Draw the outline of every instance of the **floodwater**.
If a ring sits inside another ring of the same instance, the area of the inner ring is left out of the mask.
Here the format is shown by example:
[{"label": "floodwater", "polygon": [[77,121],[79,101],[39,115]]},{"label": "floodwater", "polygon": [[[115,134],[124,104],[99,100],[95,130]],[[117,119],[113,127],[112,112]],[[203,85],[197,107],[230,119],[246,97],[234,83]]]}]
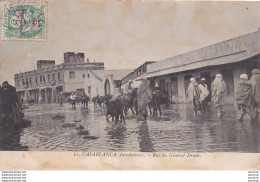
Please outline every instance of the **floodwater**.
[{"label": "floodwater", "polygon": [[14,131],[6,131],[0,133],[0,150],[18,150],[41,151],[115,151],[138,152],[204,152],[237,152],[260,153],[260,127],[258,123],[252,122],[246,116],[243,122],[237,121],[234,108],[230,105],[226,107],[227,113],[223,120],[219,120],[214,109],[207,114],[199,114],[195,117],[189,104],[172,105],[162,108],[163,113],[161,117],[149,117],[146,123],[129,111],[126,117],[126,124],[119,122],[116,124],[111,121],[107,122],[105,116],[106,108],[95,108],[91,102],[87,108],[83,108],[78,104],[76,109],[72,109],[68,103],[61,107],[57,104],[37,104],[29,105],[29,108],[25,110],[25,118],[32,122],[30,127]]}]

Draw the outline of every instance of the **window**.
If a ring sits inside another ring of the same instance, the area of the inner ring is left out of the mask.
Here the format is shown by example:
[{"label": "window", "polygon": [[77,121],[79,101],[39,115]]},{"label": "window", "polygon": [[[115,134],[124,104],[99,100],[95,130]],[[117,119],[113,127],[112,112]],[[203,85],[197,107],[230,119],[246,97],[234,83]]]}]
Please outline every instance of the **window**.
[{"label": "window", "polygon": [[145,74],[146,71],[146,69],[145,65],[142,69],[142,70]]},{"label": "window", "polygon": [[35,79],[35,83],[38,83],[37,78],[36,76]]},{"label": "window", "polygon": [[52,77],[53,75],[53,80],[55,80],[55,73],[53,73],[53,74]]},{"label": "window", "polygon": [[88,78],[90,78],[90,74],[88,74]]},{"label": "window", "polygon": [[24,79],[22,79],[22,85],[24,85]]},{"label": "window", "polygon": [[43,82],[45,82],[45,75],[43,75]]},{"label": "window", "polygon": [[85,74],[83,74],[83,80],[85,78]]},{"label": "window", "polygon": [[18,79],[17,82],[17,86],[20,87],[20,83]]},{"label": "window", "polygon": [[69,75],[70,79],[75,79],[75,73],[76,72],[72,71],[68,73],[70,74]]},{"label": "window", "polygon": [[60,80],[60,73],[58,73],[58,80]]},{"label": "window", "polygon": [[32,83],[32,82],[31,78],[29,78],[30,86]]},{"label": "window", "polygon": [[40,82],[42,82],[42,76],[40,76]]},{"label": "window", "polygon": [[50,81],[50,75],[48,73],[48,81]]}]

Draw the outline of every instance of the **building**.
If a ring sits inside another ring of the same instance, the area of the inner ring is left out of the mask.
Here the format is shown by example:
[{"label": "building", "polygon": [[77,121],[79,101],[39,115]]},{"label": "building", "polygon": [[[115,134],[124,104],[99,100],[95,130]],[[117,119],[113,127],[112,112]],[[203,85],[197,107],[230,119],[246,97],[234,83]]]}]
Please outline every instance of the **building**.
[{"label": "building", "polygon": [[234,87],[238,82],[240,74],[245,73],[251,77],[251,69],[260,68],[260,29],[258,31],[244,35],[209,46],[205,47],[183,54],[169,58],[147,65],[147,73],[146,77],[153,83],[158,82],[160,86],[166,88],[169,100],[176,102],[186,102],[186,96],[185,91],[187,90],[190,78],[193,77],[199,81],[203,76],[207,80],[207,84],[209,88],[216,74],[221,73],[227,85],[228,93],[227,102],[231,103],[234,102]]},{"label": "building", "polygon": [[104,70],[104,62],[85,62],[84,53],[66,52],[68,53],[64,53],[64,63],[55,66],[55,60],[41,60],[37,61],[37,70],[34,70],[17,74],[15,74],[14,78],[15,82],[15,86],[19,97],[25,100],[32,99],[36,102],[38,102],[40,97],[42,98],[42,102],[54,102],[58,101],[58,93],[62,91],[66,94],[67,93],[83,90],[83,80],[85,76],[86,70]]},{"label": "building", "polygon": [[116,92],[120,92],[122,81],[121,83],[122,78],[126,76],[128,74],[134,70],[126,69],[112,69],[110,70],[89,70],[85,71],[84,85],[85,93],[92,98],[98,95],[101,96],[110,95],[114,95],[118,93]]},{"label": "building", "polygon": [[134,70],[130,73],[125,76],[122,80],[122,85],[124,85],[130,80],[134,80],[138,78],[139,78],[147,73],[147,65],[155,62],[153,61],[148,61],[144,63],[136,69]]}]

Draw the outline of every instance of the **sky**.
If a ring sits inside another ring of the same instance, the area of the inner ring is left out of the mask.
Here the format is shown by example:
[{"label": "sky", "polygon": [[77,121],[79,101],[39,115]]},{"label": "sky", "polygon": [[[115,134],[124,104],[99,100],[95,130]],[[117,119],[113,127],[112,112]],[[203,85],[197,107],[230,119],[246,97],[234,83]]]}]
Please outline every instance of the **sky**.
[{"label": "sky", "polygon": [[[105,69],[134,69],[146,61],[158,61],[206,46],[252,32],[257,31],[260,26],[260,2],[177,2],[165,1],[161,2],[151,1],[97,1],[75,0],[48,0],[47,40],[43,42],[23,41],[6,41],[0,40],[0,83],[7,79],[12,85],[14,82],[14,74],[21,72],[33,70],[36,65],[36,60],[55,60],[57,65],[63,62],[63,53],[68,52],[83,52],[90,61],[105,62]],[[2,18],[0,22],[2,26]]]}]

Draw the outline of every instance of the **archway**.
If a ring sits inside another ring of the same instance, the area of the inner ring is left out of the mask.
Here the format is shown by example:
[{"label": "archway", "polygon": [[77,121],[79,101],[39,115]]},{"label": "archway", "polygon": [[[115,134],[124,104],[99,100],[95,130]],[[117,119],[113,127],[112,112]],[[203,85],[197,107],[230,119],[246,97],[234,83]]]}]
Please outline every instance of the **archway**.
[{"label": "archway", "polygon": [[111,95],[110,84],[109,80],[106,78],[105,83],[105,95]]}]

